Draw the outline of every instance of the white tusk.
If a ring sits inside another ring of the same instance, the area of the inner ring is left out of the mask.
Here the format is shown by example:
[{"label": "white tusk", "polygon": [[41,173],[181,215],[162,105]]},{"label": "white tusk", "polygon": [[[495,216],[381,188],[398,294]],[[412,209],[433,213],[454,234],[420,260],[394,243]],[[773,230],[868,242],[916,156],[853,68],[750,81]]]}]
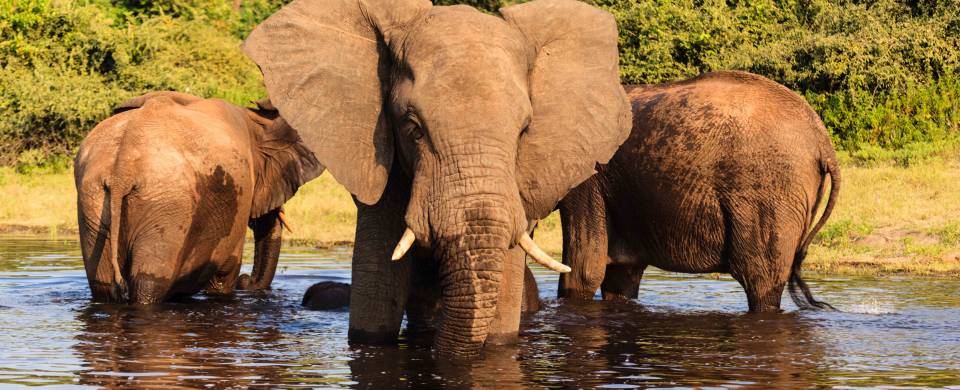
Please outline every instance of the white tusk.
[{"label": "white tusk", "polygon": [[403,234],[394,251],[391,258],[393,261],[397,261],[401,259],[407,252],[415,242],[415,236],[413,231],[408,227]]},{"label": "white tusk", "polygon": [[524,250],[528,254],[538,263],[551,270],[562,273],[567,273],[571,271],[571,268],[553,259],[534,243],[531,237],[525,232],[521,237],[519,244]]},{"label": "white tusk", "polygon": [[286,230],[290,233],[294,232],[292,227],[286,218],[285,215],[284,211],[280,211],[278,214],[278,218],[280,222],[282,227],[287,229]]}]

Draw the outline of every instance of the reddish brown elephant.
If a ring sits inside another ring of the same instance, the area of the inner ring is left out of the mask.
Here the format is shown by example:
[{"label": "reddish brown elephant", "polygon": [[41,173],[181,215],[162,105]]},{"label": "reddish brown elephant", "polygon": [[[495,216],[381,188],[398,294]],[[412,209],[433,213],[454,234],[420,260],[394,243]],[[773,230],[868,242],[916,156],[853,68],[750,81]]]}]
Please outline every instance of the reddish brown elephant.
[{"label": "reddish brown elephant", "polygon": [[282,206],[302,184],[319,175],[324,170],[293,129],[269,109],[243,109],[217,99],[204,99],[176,92],[156,92],[126,101],[117,110],[117,114],[100,123],[84,140],[74,162],[82,254],[94,300],[148,304],[162,301],[172,296],[199,292],[226,293],[234,290],[240,270],[244,235],[248,223],[253,230],[256,243],[253,275],[248,287],[260,289],[268,288],[273,277],[281,244]]},{"label": "reddish brown elephant", "polygon": [[[798,306],[825,308],[830,306],[815,300],[801,277],[801,265],[811,240],[829,217],[838,197],[840,178],[835,151],[820,118],[799,95],[768,79],[744,72],[716,72],[680,82],[634,87],[628,95],[633,104],[633,129],[631,135],[599,173],[572,191],[560,204],[564,238],[564,262],[574,270],[561,276],[559,294],[564,297],[590,299],[600,287],[605,299],[636,298],[643,270],[650,265],[669,271],[691,273],[729,272],[745,289],[750,311],[778,311],[784,286],[789,282],[791,295]],[[816,212],[825,200],[825,210],[818,220]]]}]

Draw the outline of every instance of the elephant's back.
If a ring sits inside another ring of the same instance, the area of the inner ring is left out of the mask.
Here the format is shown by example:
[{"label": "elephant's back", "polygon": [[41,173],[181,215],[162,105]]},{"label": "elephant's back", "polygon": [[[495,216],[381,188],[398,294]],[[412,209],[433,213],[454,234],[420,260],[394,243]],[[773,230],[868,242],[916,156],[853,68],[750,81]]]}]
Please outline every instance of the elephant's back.
[{"label": "elephant's back", "polygon": [[634,116],[632,133],[613,160],[626,165],[644,163],[634,169],[663,171],[679,179],[707,186],[717,184],[701,178],[717,175],[729,176],[739,170],[753,174],[789,172],[819,179],[821,153],[829,139],[819,117],[801,97],[781,85],[762,77],[748,73],[727,71],[712,73],[679,82],[634,88],[630,94]]},{"label": "elephant's back", "polygon": [[617,216],[621,230],[642,242],[648,258],[669,259],[673,261],[653,265],[684,272],[711,272],[724,270],[721,259],[732,214],[763,208],[777,209],[780,222],[804,225],[808,212],[803,208],[811,203],[820,182],[820,147],[822,126],[814,113],[800,97],[772,81],[743,72],[720,72],[680,82],[632,88],[629,96],[633,105],[634,121],[631,135],[604,169],[614,195],[610,201],[621,213]]}]

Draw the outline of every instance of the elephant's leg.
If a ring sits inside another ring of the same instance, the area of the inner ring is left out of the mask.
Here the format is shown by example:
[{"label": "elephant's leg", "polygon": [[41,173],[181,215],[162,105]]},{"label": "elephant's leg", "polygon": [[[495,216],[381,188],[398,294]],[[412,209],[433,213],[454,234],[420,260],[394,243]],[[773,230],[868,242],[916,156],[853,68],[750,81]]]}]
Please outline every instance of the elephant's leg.
[{"label": "elephant's leg", "polygon": [[523,298],[521,309],[521,313],[526,314],[539,312],[541,306],[541,302],[539,296],[539,289],[535,278],[529,267],[525,265],[524,268],[524,275]]},{"label": "elephant's leg", "polygon": [[495,317],[489,327],[489,333],[486,341],[486,345],[497,345],[510,344],[516,342],[518,336],[524,288],[524,274],[526,254],[521,247],[517,246],[506,252],[501,277]]},{"label": "elephant's leg", "polygon": [[571,191],[561,202],[559,206],[563,233],[563,263],[571,267],[572,272],[559,275],[558,297],[572,299],[591,300],[604,279],[606,268],[609,262],[608,237],[605,202],[600,191],[599,180],[596,175]]},{"label": "elephant's leg", "polygon": [[415,248],[406,261],[412,261],[410,297],[406,305],[407,327],[407,333],[425,333],[434,331],[439,316],[440,282],[438,272],[438,266],[427,251]]},{"label": "elephant's leg", "polygon": [[[740,283],[746,293],[750,312],[779,312],[782,294],[789,278],[791,266],[796,249],[796,243],[800,240],[797,235],[785,234],[790,229],[784,229],[773,222],[764,223],[760,220],[732,218],[728,225],[730,230],[727,234],[727,242],[728,262],[731,275]],[[741,211],[738,215],[743,216],[753,214]]]},{"label": "elephant's leg", "polygon": [[607,266],[606,275],[601,286],[602,295],[604,300],[624,300],[637,299],[638,295],[640,282],[646,265],[634,265],[612,264]]},{"label": "elephant's leg", "polygon": [[211,279],[205,289],[206,292],[212,294],[228,294],[233,293],[237,285],[242,264],[243,240],[239,239],[231,252],[222,263],[223,264]]},{"label": "elephant's leg", "polygon": [[355,199],[357,210],[357,224],[352,264],[352,279],[348,338],[351,342],[372,343],[394,343],[398,336],[411,284],[411,261],[391,261],[392,252],[406,227],[404,217],[409,189],[404,187],[393,174],[379,202],[371,207]]},{"label": "elephant's leg", "polygon": [[[739,282],[744,289],[747,296],[749,312],[779,312],[782,294],[788,279],[789,274],[785,277],[779,277],[774,274],[763,272],[758,272],[758,269],[749,269],[730,273]],[[754,261],[766,261],[762,258]]]}]

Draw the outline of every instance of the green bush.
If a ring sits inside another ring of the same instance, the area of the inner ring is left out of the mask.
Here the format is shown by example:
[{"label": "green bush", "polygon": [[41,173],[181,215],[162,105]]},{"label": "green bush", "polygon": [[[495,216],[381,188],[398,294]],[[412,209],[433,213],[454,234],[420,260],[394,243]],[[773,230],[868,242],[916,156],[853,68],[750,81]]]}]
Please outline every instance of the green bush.
[{"label": "green bush", "polygon": [[258,69],[238,49],[241,39],[256,23],[252,18],[258,12],[264,16],[281,4],[262,1],[247,1],[248,8],[236,13],[228,7],[223,11],[233,13],[231,19],[212,19],[210,11],[183,16],[183,7],[170,5],[159,8],[156,4],[179,4],[184,2],[144,2],[144,8],[115,8],[112,3],[31,0],[0,4],[0,35],[11,38],[0,43],[0,107],[6,119],[0,123],[0,163],[8,165],[21,159],[20,154],[39,150],[54,156],[71,153],[85,134],[110,113],[111,108],[123,100],[153,90],[176,90],[207,97],[219,97],[242,105],[264,95]]},{"label": "green bush", "polygon": [[[936,149],[925,144],[955,145],[960,119],[960,0],[586,0],[613,13],[620,29],[621,72],[624,83],[656,83],[682,79],[712,70],[739,69],[765,75],[802,94],[820,114],[838,146],[856,160],[889,159],[908,162],[924,151]],[[89,129],[109,114],[110,108],[122,100],[150,90],[171,89],[243,103],[263,94],[258,71],[237,49],[243,36],[288,0],[0,0],[0,110],[7,120],[0,123],[0,164],[13,164],[23,152],[37,150],[56,155],[70,152]],[[522,0],[434,0],[438,4],[466,3],[490,12]]]},{"label": "green bush", "polygon": [[960,0],[944,0],[925,2],[893,0],[854,1],[844,0],[595,0],[596,4],[615,14],[620,30],[621,69],[624,81],[630,83],[657,83],[686,78],[704,72],[725,69],[738,69],[765,75],[803,94],[822,116],[838,147],[848,150],[857,150],[867,145],[898,149],[917,142],[928,142],[956,136],[960,109]]}]

